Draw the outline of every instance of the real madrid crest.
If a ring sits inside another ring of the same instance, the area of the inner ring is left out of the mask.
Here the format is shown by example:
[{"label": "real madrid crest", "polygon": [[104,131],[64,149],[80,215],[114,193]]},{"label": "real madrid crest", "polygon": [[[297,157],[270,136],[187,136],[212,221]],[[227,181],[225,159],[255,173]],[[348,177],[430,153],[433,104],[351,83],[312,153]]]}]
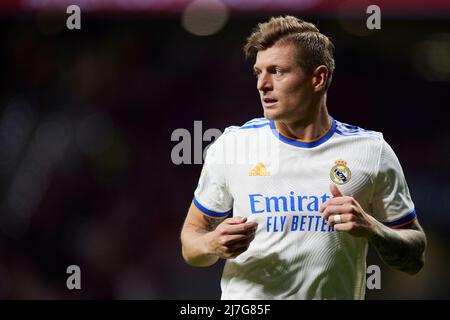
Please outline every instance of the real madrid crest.
[{"label": "real madrid crest", "polygon": [[330,177],[333,182],[339,185],[342,185],[346,183],[350,180],[351,176],[351,172],[349,168],[347,166],[347,162],[344,160],[339,159],[335,161],[335,166],[332,167],[330,173]]}]

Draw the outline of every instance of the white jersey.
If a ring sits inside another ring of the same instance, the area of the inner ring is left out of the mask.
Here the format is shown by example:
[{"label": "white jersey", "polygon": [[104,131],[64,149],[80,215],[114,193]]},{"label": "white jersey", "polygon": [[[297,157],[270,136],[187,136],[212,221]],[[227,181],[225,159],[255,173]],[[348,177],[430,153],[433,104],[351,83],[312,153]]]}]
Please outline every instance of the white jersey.
[{"label": "white jersey", "polygon": [[260,118],[248,122],[240,127],[229,127],[209,148],[194,197],[194,203],[203,214],[213,217],[224,217],[229,215],[247,217],[249,221],[256,221],[258,225],[255,238],[246,251],[237,257],[226,261],[221,281],[222,299],[363,299],[365,293],[367,240],[334,230],[320,214],[319,206],[331,198],[330,183],[336,183],[344,195],[354,197],[366,212],[390,227],[399,227],[414,220],[416,216],[413,203],[399,162],[395,154],[379,132],[369,131],[331,119],[329,129],[319,138],[313,141],[294,140],[279,133],[275,122]]}]

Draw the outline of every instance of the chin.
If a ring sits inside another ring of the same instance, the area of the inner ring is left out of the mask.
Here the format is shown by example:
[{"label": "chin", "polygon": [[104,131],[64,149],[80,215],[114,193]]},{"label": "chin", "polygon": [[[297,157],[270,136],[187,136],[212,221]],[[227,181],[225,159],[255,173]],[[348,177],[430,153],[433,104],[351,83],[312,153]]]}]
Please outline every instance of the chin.
[{"label": "chin", "polygon": [[276,120],[280,120],[282,118],[275,110],[271,110],[265,109],[264,112],[264,117],[269,120],[272,121]]}]

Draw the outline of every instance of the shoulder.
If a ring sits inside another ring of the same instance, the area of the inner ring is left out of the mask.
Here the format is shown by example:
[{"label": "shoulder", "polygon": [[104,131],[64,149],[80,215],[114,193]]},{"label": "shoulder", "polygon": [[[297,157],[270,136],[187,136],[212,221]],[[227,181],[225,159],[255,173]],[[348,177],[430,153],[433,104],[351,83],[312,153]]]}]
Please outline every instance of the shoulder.
[{"label": "shoulder", "polygon": [[335,131],[338,136],[343,139],[349,139],[349,143],[356,144],[361,152],[362,153],[366,154],[372,158],[377,159],[379,164],[387,164],[388,167],[393,166],[397,168],[399,165],[399,161],[392,147],[386,140],[382,132],[364,129],[360,127],[336,121],[336,129]]},{"label": "shoulder", "polygon": [[232,126],[226,127],[222,134],[212,143],[208,151],[209,152],[216,152],[220,150],[224,152],[226,149],[229,153],[236,149],[236,146],[240,146],[247,145],[243,142],[247,141],[260,138],[260,134],[266,134],[264,128],[270,128],[270,121],[265,118],[256,118],[246,122],[240,126]]},{"label": "shoulder", "polygon": [[253,119],[248,121],[242,125],[240,126],[230,126],[226,128],[225,127],[224,134],[234,133],[239,134],[241,134],[245,132],[252,132],[259,129],[266,127],[270,125],[270,121],[268,119],[264,118],[255,118]]},{"label": "shoulder", "polygon": [[384,139],[383,133],[377,131],[365,129],[355,125],[344,123],[336,120],[335,136],[335,140],[337,143],[341,140],[353,145],[353,148],[356,148],[361,154],[365,154],[370,157],[374,159],[379,158],[384,148],[387,143]]},{"label": "shoulder", "polygon": [[377,131],[365,129],[358,126],[345,123],[335,120],[336,124],[336,128],[335,130],[336,134],[337,134],[343,137],[367,138],[375,140],[380,142],[380,143],[384,140],[383,135],[382,133]]},{"label": "shoulder", "polygon": [[266,134],[271,131],[266,129],[270,128],[270,121],[265,118],[256,118],[246,122],[240,126],[230,126],[226,128],[221,136],[222,140],[227,141],[233,141],[243,139],[243,138],[248,139],[253,139],[261,136]]}]

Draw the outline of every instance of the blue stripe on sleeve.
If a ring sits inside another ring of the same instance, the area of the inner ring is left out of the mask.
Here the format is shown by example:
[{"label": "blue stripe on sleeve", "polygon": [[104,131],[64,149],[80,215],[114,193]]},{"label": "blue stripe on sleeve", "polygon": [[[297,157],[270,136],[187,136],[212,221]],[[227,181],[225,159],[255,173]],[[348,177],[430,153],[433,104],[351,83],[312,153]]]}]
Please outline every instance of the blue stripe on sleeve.
[{"label": "blue stripe on sleeve", "polygon": [[232,210],[222,213],[212,211],[206,208],[199,203],[195,197],[194,196],[193,201],[194,203],[197,208],[205,214],[210,216],[213,217],[224,217],[228,216],[231,212]]},{"label": "blue stripe on sleeve", "polygon": [[406,224],[410,222],[416,218],[416,212],[414,209],[412,212],[402,218],[399,219],[391,222],[383,222],[383,224],[390,227],[394,227]]}]

